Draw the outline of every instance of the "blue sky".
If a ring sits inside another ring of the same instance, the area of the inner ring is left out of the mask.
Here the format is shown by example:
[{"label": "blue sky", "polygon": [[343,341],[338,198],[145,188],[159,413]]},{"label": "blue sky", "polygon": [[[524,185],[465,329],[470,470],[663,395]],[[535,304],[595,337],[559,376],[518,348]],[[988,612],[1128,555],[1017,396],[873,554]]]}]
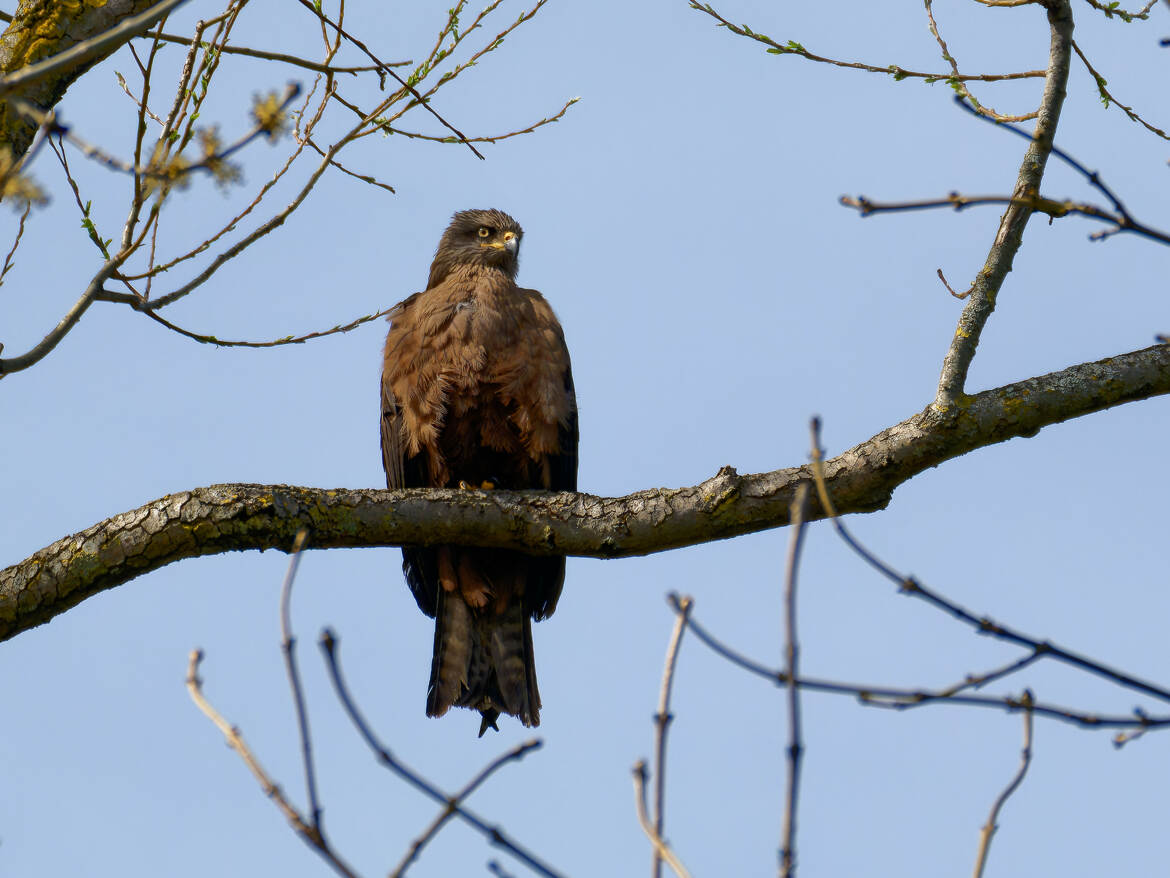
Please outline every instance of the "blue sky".
[{"label": "blue sky", "polygon": [[[519,281],[546,293],[566,328],[581,407],[580,489],[600,496],[698,483],[726,464],[755,473],[805,462],[809,416],[822,415],[828,452],[840,452],[928,405],[960,309],[934,275],[965,287],[983,263],[1000,215],[995,208],[860,218],[836,203],[842,193],[894,199],[1009,192],[1025,144],[953,108],[950,89],[768,55],[680,1],[551,3],[434,103],[468,135],[520,128],[581,96],[562,122],[482,150],[373,136],[341,155],[346,166],[393,184],[396,195],[328,175],[291,220],[166,313],[181,326],[226,338],[268,339],[327,327],[388,306],[422,287],[438,236],[455,209],[506,209],[526,227]],[[183,689],[188,650],[203,647],[205,689],[292,798],[304,802],[292,709],[281,663],[276,601],[287,558],[269,551],[183,561],[99,596],[0,647],[0,875],[325,875]],[[381,324],[302,345],[259,351],[199,346],[122,307],[98,304],[45,361],[0,383],[4,447],[0,486],[10,511],[0,539],[0,566],[15,562],[56,539],[167,493],[224,481],[369,488],[382,484],[377,427]],[[1156,681],[1170,681],[1165,507],[1170,400],[1154,399],[1074,421],[949,462],[899,487],[887,511],[852,519],[853,530],[884,558],[974,610]],[[653,751],[652,717],[672,618],[664,594],[689,593],[705,626],[763,663],[781,665],[781,583],[785,530],[634,560],[571,559],[559,612],[535,629],[545,748],[497,775],[469,803],[566,874],[645,874],[650,850],[635,821],[630,766]],[[448,789],[531,733],[512,723],[478,741],[476,714],[423,715],[433,629],[404,588],[397,549],[308,552],[293,599],[328,830],[338,850],[365,875],[387,873],[436,809],[377,766],[334,701],[314,641],[325,624],[338,630],[346,673],[366,715],[399,756]],[[798,854],[805,874],[967,874],[989,806],[1017,766],[1022,724],[1018,716],[942,706],[894,714],[837,697],[808,694]],[[688,637],[679,660],[668,779],[668,836],[694,875],[773,874],[778,845],[787,732],[782,692],[729,666]],[[1132,237],[1089,243],[1090,222],[1032,220],[969,376],[974,391],[1147,346],[1170,327],[1165,297],[1170,251]],[[1115,751],[1108,736],[1038,720],[1032,770],[1003,812],[987,875],[1133,873],[1168,859],[1164,734]],[[940,687],[1019,655],[896,593],[818,524],[810,527],[801,577],[800,635],[807,674],[875,684]],[[54,201],[33,217],[0,297],[0,338],[10,356],[31,346],[59,319],[100,264],[50,152],[32,168]],[[944,71],[917,4],[727,2],[723,15],[826,56]],[[1165,228],[1169,145],[1102,103],[1075,58],[1058,144],[1106,178],[1137,217]],[[1128,26],[1076,3],[1077,39],[1117,97],[1165,128],[1166,14]],[[1049,41],[1042,11],[938,1],[934,13],[965,73],[1043,68]],[[225,194],[201,179],[166,205],[160,249],[184,250],[246,201],[284,156],[284,144],[252,144],[241,157],[246,185]],[[120,52],[72,88],[58,111],[80,134],[118,155],[132,149],[133,109],[114,79],[134,64]],[[419,57],[430,45],[448,4],[377,4],[349,11],[349,26],[385,59]],[[1066,669],[1041,665],[991,688],[1105,713],[1159,707]],[[204,119],[220,122],[228,139],[247,129],[249,99],[305,72],[228,57]],[[237,43],[301,54],[314,52],[315,25],[299,6],[255,0],[242,14]],[[425,853],[412,875],[484,874],[489,858],[526,874],[468,829],[453,824]],[[129,181],[71,154],[71,163],[105,237],[121,228]],[[1009,113],[1033,108],[1040,81],[976,87],[980,100]],[[1097,195],[1067,167],[1050,162],[1046,195],[1093,200]],[[174,33],[219,10],[194,0],[175,15]],[[181,286],[193,273],[182,267],[161,280],[155,294]],[[411,114],[408,127],[441,134],[431,119]],[[370,104],[375,88],[344,84],[347,93]],[[507,2],[492,34],[523,8]],[[10,241],[16,215],[3,212],[0,231]]]}]

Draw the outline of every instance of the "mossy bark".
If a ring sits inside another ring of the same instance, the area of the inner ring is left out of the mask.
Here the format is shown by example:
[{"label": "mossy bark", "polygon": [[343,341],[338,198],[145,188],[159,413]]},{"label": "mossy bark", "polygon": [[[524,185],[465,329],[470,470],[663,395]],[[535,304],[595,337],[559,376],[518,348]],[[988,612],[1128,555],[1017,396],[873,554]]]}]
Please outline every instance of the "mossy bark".
[{"label": "mossy bark", "polygon": [[[147,10],[157,0],[22,0],[8,26],[0,37],[0,75],[9,75],[29,65],[48,58],[107,31],[125,18]],[[14,95],[44,110],[52,109],[62,98],[71,84],[94,65],[116,50],[116,46],[104,52],[20,88]],[[23,155],[30,145],[36,131],[36,125],[15,111],[7,101],[0,101],[0,149],[7,147],[15,158]]]}]

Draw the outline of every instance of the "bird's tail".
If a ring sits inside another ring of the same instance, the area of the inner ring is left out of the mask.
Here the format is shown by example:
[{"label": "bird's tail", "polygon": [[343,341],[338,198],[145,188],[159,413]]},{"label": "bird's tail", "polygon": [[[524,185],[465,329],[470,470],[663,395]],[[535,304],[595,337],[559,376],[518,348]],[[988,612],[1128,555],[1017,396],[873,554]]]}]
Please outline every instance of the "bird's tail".
[{"label": "bird's tail", "polygon": [[[524,610],[520,589],[507,588],[506,582],[523,576],[524,564],[532,560],[518,553],[455,547],[439,547],[441,570],[449,571],[458,583],[452,591],[440,585],[437,598],[435,639],[427,707],[428,716],[442,716],[452,705],[479,710],[483,717],[480,735],[503,713],[517,716],[526,727],[539,725],[540,698],[535,675],[530,617]],[[465,595],[490,595],[480,609],[469,605]]]}]

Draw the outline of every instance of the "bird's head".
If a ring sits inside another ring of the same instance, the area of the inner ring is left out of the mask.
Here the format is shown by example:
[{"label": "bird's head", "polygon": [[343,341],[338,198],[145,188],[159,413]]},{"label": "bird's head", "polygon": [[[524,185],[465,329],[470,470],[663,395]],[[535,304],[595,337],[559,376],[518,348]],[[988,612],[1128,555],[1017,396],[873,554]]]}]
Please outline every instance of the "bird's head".
[{"label": "bird's head", "polygon": [[519,247],[523,232],[519,224],[511,217],[501,211],[489,209],[485,210],[467,210],[456,213],[442,236],[432,264],[428,288],[436,286],[455,266],[472,265],[497,268],[513,279],[518,269]]}]

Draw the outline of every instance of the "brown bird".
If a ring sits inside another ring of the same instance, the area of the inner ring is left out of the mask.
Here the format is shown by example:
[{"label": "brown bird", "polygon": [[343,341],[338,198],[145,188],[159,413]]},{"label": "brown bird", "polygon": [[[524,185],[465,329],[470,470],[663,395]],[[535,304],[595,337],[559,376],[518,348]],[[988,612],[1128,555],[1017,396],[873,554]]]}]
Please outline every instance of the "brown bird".
[{"label": "brown bird", "polygon": [[[410,296],[391,311],[381,383],[381,435],[383,462],[389,488],[423,487],[576,490],[578,434],[577,408],[568,350],[555,313],[540,293],[515,284],[522,229],[509,215],[493,209],[457,212],[439,242],[425,291]],[[453,705],[481,712],[480,736],[503,712],[517,717],[526,726],[538,726],[541,702],[534,668],[531,622],[552,615],[564,582],[564,557],[534,557],[510,550],[442,545],[403,548],[403,570],[420,609],[437,620],[426,714],[440,717]]]}]

